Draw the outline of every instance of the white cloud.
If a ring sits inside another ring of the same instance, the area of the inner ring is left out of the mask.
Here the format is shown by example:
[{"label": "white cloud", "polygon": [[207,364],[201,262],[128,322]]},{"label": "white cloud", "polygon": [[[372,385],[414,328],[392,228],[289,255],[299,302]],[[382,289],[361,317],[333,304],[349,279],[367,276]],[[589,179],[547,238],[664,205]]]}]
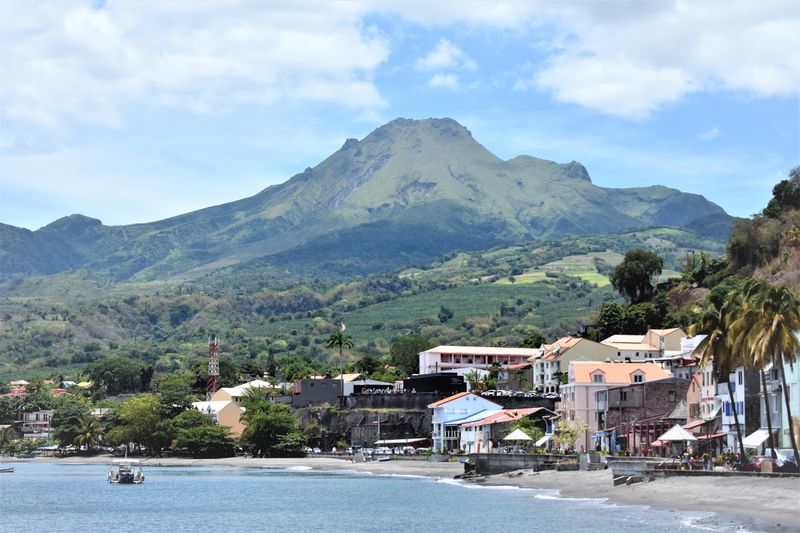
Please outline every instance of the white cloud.
[{"label": "white cloud", "polygon": [[429,86],[436,88],[444,88],[453,90],[457,90],[459,87],[459,81],[457,76],[452,74],[435,74],[429,81]]},{"label": "white cloud", "polygon": [[738,91],[758,97],[795,97],[800,89],[800,14],[800,4],[791,0],[756,3],[744,0],[721,3],[710,1],[641,2],[613,3],[583,2],[557,5],[547,13],[559,33],[551,42],[548,59],[533,78],[522,78],[515,85],[515,89],[536,88],[547,91],[557,101],[575,103],[604,113],[635,119],[646,118],[667,104],[674,102],[693,92]]},{"label": "white cloud", "polygon": [[0,59],[4,73],[0,81],[0,112],[9,118],[51,127],[73,120],[115,127],[122,124],[125,104],[133,102],[155,102],[161,105],[182,107],[198,113],[220,113],[241,104],[271,105],[309,101],[330,103],[359,110],[380,108],[387,105],[372,81],[373,71],[388,58],[389,48],[385,38],[373,28],[364,26],[360,6],[297,3],[269,5],[195,2],[113,3],[100,9],[68,3],[3,2],[4,17],[0,17]]},{"label": "white cloud", "polygon": [[697,139],[708,141],[713,140],[719,137],[721,133],[720,129],[715,126],[708,129],[697,134]]},{"label": "white cloud", "polygon": [[675,68],[659,68],[634,64],[624,59],[603,61],[593,57],[581,58],[561,56],[539,74],[536,79],[536,87],[551,92],[556,100],[567,103],[573,103],[599,110],[605,113],[632,119],[642,119],[647,117],[654,111],[665,104],[675,101],[692,90],[693,82],[684,72]]},{"label": "white cloud", "polygon": [[430,71],[458,69],[477,70],[477,64],[465,55],[461,49],[453,44],[448,39],[440,39],[434,49],[430,51],[427,55],[419,59],[416,63],[417,68],[421,70]]}]

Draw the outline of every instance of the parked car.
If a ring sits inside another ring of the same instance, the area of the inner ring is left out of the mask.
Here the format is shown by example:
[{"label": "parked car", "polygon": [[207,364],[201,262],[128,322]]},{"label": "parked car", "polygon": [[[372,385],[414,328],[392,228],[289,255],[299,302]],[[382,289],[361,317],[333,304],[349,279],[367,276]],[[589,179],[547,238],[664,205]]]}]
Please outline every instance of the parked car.
[{"label": "parked car", "polygon": [[[794,453],[791,448],[779,448],[775,450],[777,456],[777,460],[773,466],[773,472],[790,473],[797,473],[799,470],[795,460]],[[772,452],[771,448],[765,448],[764,456],[768,457],[772,457]]]},{"label": "parked car", "polygon": [[747,472],[761,472],[763,462],[768,461],[772,461],[772,456],[752,456],[748,462],[741,465],[740,471]]},{"label": "parked car", "polygon": [[313,453],[315,454],[319,454],[321,453],[321,449],[317,447],[313,448]]},{"label": "parked car", "polygon": [[346,454],[351,455],[353,454],[353,448],[351,447],[347,447],[345,451]]},{"label": "parked car", "polygon": [[418,452],[417,451],[413,446],[404,446],[402,449],[402,453],[405,455],[414,455]]},{"label": "parked car", "polygon": [[495,390],[486,390],[481,393],[482,396],[496,396],[497,391]]}]

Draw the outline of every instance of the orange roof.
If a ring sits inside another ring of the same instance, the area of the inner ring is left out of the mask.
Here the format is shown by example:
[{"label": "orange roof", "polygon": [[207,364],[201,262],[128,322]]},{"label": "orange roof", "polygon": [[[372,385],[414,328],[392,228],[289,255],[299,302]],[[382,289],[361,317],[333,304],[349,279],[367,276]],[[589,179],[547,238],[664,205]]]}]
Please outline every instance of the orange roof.
[{"label": "orange roof", "polygon": [[[542,345],[543,352],[540,358],[547,360],[554,360],[558,358],[581,341],[586,339],[578,337],[562,337],[552,344],[546,345]],[[533,357],[528,360],[535,359],[539,357]]]},{"label": "orange roof", "polygon": [[572,361],[570,365],[570,378],[577,383],[592,383],[592,375],[597,371],[604,373],[604,384],[626,384],[634,382],[632,376],[637,371],[644,374],[644,381],[650,381],[672,377],[672,373],[661,368],[661,366],[654,363],[635,363],[584,361]]}]

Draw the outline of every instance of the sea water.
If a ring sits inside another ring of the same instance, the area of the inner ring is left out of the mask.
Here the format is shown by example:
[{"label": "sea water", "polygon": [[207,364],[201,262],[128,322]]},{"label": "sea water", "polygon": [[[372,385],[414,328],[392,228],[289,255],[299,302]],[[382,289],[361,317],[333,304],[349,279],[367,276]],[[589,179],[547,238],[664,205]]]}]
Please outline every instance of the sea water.
[{"label": "sea water", "polygon": [[145,467],[146,481],[141,485],[117,485],[106,482],[107,466],[16,463],[14,473],[0,475],[0,530],[35,532],[212,532],[457,532],[590,531],[639,532],[654,530],[676,532],[708,530],[735,531],[733,526],[708,525],[709,514],[658,510],[642,507],[608,505],[599,500],[557,498],[557,493],[509,487],[486,487],[462,482],[405,476],[380,476],[344,471],[313,471],[300,468],[171,467]]}]

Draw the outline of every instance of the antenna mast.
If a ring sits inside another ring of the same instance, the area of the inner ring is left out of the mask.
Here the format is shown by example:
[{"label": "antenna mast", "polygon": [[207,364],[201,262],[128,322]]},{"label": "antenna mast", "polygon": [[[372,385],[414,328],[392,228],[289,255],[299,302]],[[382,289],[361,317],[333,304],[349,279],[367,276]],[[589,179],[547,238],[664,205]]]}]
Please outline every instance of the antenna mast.
[{"label": "antenna mast", "polygon": [[215,335],[209,338],[209,349],[208,374],[206,396],[206,401],[210,401],[215,392],[219,389],[220,382],[219,367],[219,342]]}]

